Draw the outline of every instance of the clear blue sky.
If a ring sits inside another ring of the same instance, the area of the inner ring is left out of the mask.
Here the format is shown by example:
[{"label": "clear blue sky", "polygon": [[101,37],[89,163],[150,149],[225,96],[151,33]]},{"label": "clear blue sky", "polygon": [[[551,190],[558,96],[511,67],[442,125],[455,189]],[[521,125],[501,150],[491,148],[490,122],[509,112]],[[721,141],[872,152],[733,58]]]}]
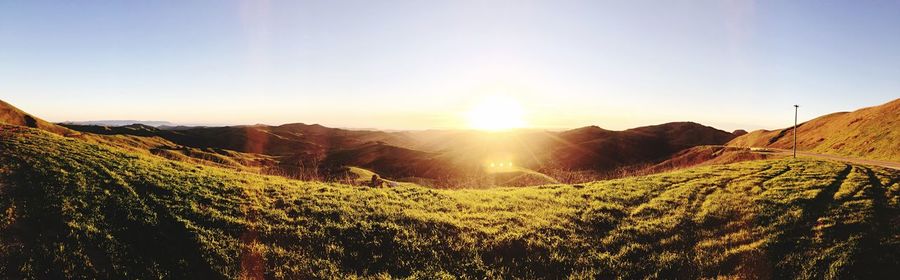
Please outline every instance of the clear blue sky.
[{"label": "clear blue sky", "polygon": [[0,98],[49,121],[112,119],[165,120],[182,123],[238,124],[303,122],[342,127],[364,127],[401,129],[461,127],[460,116],[484,95],[504,95],[520,100],[530,126],[555,128],[594,125],[616,129],[687,119],[725,129],[781,128],[792,123],[792,104],[801,103],[801,119],[883,103],[900,97],[900,1],[409,1],[179,1],[0,1]]}]

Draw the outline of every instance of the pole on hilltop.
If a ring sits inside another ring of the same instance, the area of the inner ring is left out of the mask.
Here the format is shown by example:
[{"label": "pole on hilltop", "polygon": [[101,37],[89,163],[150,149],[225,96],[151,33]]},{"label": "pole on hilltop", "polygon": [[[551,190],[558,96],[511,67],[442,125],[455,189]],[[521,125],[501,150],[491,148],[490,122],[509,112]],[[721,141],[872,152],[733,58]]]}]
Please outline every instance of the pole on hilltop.
[{"label": "pole on hilltop", "polygon": [[794,140],[793,143],[793,158],[796,158],[797,146],[797,114],[799,105],[794,105],[795,109],[795,121],[793,131]]}]

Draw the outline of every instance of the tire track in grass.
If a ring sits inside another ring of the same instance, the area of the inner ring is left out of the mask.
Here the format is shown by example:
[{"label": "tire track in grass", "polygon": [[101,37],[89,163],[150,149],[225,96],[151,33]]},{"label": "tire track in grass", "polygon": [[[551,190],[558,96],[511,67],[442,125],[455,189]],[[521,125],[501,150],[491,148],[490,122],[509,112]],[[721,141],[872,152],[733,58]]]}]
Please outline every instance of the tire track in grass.
[{"label": "tire track in grass", "polygon": [[873,198],[873,186],[863,168],[859,166],[853,166],[850,173],[833,196],[832,205],[817,219],[810,235],[804,240],[806,245],[802,254],[795,254],[798,270],[795,277],[805,279],[838,278],[848,278],[855,275],[859,277],[860,273],[850,273],[853,265],[837,268],[829,266],[834,263],[846,263],[851,260],[856,263],[864,259],[866,253],[872,250],[863,249],[864,241],[872,238],[875,208]]},{"label": "tire track in grass", "polygon": [[[897,213],[884,215],[891,210],[886,205],[885,190],[877,175],[869,168],[854,165],[852,172],[841,186],[834,203],[837,207],[831,207],[819,221],[814,229],[814,236],[807,251],[807,260],[799,274],[799,278],[838,278],[889,279],[893,275],[897,275],[900,268],[896,262],[892,263],[886,260],[896,260],[897,244],[891,245],[890,238],[885,239],[884,231],[895,232],[890,229],[892,225],[887,217],[896,217]],[[829,266],[834,263],[848,263],[849,265],[837,268]],[[842,195],[841,191],[846,189],[851,191]]]},{"label": "tire track in grass", "polygon": [[791,166],[786,164],[783,169],[778,171],[770,177],[766,178],[762,181],[759,184],[759,186],[762,191],[766,191],[767,189],[765,186],[766,183],[785,174],[789,172],[794,169]]},{"label": "tire track in grass", "polygon": [[[639,215],[640,210],[660,199],[668,193],[673,192],[685,192],[682,188],[697,181],[709,180],[713,178],[695,178],[691,178],[686,180],[675,182],[665,189],[655,193],[654,196],[648,198],[643,202],[628,208],[629,212],[630,212],[626,218],[634,218],[634,216]],[[765,172],[773,167],[769,165],[753,173],[734,178],[728,178],[723,175],[715,178],[718,179],[722,179],[725,181],[704,188],[702,194],[698,199],[697,194],[698,190],[692,193],[690,198],[686,202],[691,204],[690,209],[696,210],[696,208],[701,206],[707,196],[722,188],[727,188],[728,184],[736,180],[740,180],[757,175],[754,173]],[[696,211],[688,211],[694,215]],[[782,174],[787,171],[782,171],[778,174]],[[629,220],[633,222],[635,220]]]},{"label": "tire track in grass", "polygon": [[[895,237],[889,235],[893,232],[898,232],[893,228],[898,226],[896,222],[900,216],[900,209],[891,207],[886,194],[888,190],[885,188],[894,184],[900,177],[900,176],[893,177],[887,186],[883,185],[874,171],[869,168],[864,168],[866,174],[871,185],[871,190],[870,195],[873,201],[874,213],[873,225],[871,227],[872,233],[867,236],[866,244],[871,254],[863,254],[864,259],[858,266],[869,269],[857,269],[859,272],[869,274],[862,278],[879,279],[888,279],[900,274],[900,263],[896,260],[900,260],[900,241]],[[871,265],[864,264],[868,261]]]},{"label": "tire track in grass", "polygon": [[[718,176],[707,178],[695,178],[667,188],[651,199],[633,208],[630,215],[611,232],[607,237],[618,239],[613,243],[607,243],[607,250],[615,253],[613,257],[617,262],[631,264],[637,262],[635,253],[642,252],[649,254],[654,257],[643,261],[649,261],[646,266],[623,270],[627,273],[616,277],[635,278],[648,277],[654,275],[671,275],[679,278],[690,279],[699,277],[702,272],[697,261],[694,245],[698,239],[698,231],[702,228],[696,221],[698,211],[703,206],[710,195],[728,187],[732,181],[744,179],[753,176],[757,173],[769,170],[772,166],[765,166],[756,172],[736,177],[728,177],[728,172],[720,172]],[[657,232],[643,232],[648,226],[653,227],[665,226],[657,229]]]},{"label": "tire track in grass", "polygon": [[[621,277],[623,263],[618,260],[621,256],[617,256],[625,246],[634,242],[634,232],[636,223],[632,216],[635,210],[660,197],[666,193],[680,188],[698,179],[693,176],[650,175],[646,178],[667,178],[667,184],[652,186],[642,197],[629,201],[618,200],[605,194],[594,197],[584,195],[584,199],[598,199],[622,206],[620,215],[610,221],[604,221],[602,232],[596,232],[592,241],[597,247],[591,251],[592,260],[596,265],[592,277],[603,279]],[[615,179],[619,182],[607,186],[612,188],[618,186],[625,181],[629,184],[636,185],[644,182],[640,181],[637,182],[627,179]],[[587,226],[588,230],[592,230],[590,224],[581,226]]]},{"label": "tire track in grass", "polygon": [[[710,201],[710,196],[719,193],[747,193],[750,189],[740,189],[736,186],[731,186],[735,183],[741,183],[749,179],[761,179],[758,184],[762,184],[791,170],[790,165],[783,165],[781,170],[776,171],[773,175],[761,174],[772,170],[776,165],[770,164],[754,172],[749,172],[749,174],[730,178],[725,177],[723,181],[719,182],[705,189],[700,197],[690,204],[688,211],[690,215],[685,221],[685,226],[680,233],[684,236],[685,251],[691,258],[691,273],[689,278],[712,277],[719,275],[724,275],[733,271],[727,271],[724,267],[737,267],[737,265],[707,267],[703,265],[708,260],[698,258],[704,255],[700,250],[704,250],[697,246],[701,241],[738,232],[729,226],[729,220],[719,220],[715,218],[701,217],[700,215],[708,201],[712,203],[720,203],[716,201]],[[749,226],[750,222],[737,220],[743,223],[745,228]],[[751,243],[751,239],[743,243]],[[744,244],[729,244],[739,246]]]},{"label": "tire track in grass", "polygon": [[[704,273],[702,264],[698,262],[698,252],[695,245],[703,238],[701,232],[705,228],[698,220],[699,214],[710,195],[721,191],[727,188],[731,182],[751,176],[750,175],[734,178],[724,178],[724,180],[710,185],[700,191],[698,196],[690,203],[685,211],[685,215],[676,229],[676,233],[684,237],[682,243],[684,247],[682,249],[688,263],[679,274],[679,276],[687,279],[700,277]],[[766,169],[771,168],[768,165]]]},{"label": "tire track in grass", "polygon": [[[609,262],[602,266],[608,265],[607,269],[601,269],[601,273],[594,278],[633,278],[642,276],[647,277],[648,273],[647,269],[653,269],[649,266],[636,265],[637,260],[628,261],[634,254],[650,248],[645,248],[647,238],[642,225],[651,223],[650,217],[635,218],[644,210],[648,208],[673,192],[682,192],[699,178],[691,177],[685,180],[679,180],[669,185],[651,193],[641,202],[630,206],[625,209],[625,214],[607,233],[600,241],[601,251],[609,253],[609,259],[605,260]],[[651,217],[663,217],[663,213],[650,214]],[[647,261],[643,255],[641,259]]]},{"label": "tire track in grass", "polygon": [[[677,226],[672,230],[673,235],[681,236],[680,245],[675,247],[685,256],[686,262],[679,269],[672,271],[666,271],[660,275],[676,275],[680,278],[687,279],[694,279],[704,275],[703,265],[697,260],[698,252],[695,245],[703,238],[701,233],[706,227],[697,221],[699,213],[711,195],[729,188],[732,182],[739,181],[756,176],[758,173],[765,172],[773,168],[773,165],[768,165],[755,172],[750,172],[749,174],[736,177],[732,177],[722,176],[717,178],[710,184],[696,188],[685,202],[684,208],[680,211],[679,222]],[[788,166],[776,174],[782,174],[791,168]]]},{"label": "tire track in grass", "polygon": [[805,208],[801,217],[801,221],[805,227],[803,228],[811,229],[817,219],[821,217],[832,207],[834,200],[834,196],[846,180],[848,176],[853,169],[851,165],[845,165],[844,169],[838,173],[834,182],[822,189],[813,199],[809,207]]},{"label": "tire track in grass", "polygon": [[770,248],[769,260],[778,261],[775,278],[791,279],[796,277],[801,265],[797,263],[794,253],[804,251],[801,249],[810,246],[811,240],[807,237],[812,236],[815,227],[819,219],[831,208],[834,203],[834,196],[846,179],[852,170],[852,166],[844,163],[844,169],[839,172],[832,183],[826,186],[819,191],[813,199],[806,203],[798,220],[790,225],[788,229],[780,236]]},{"label": "tire track in grass", "polygon": [[[700,211],[705,211],[706,201],[721,207],[735,207],[731,210],[715,215],[696,213],[694,220],[700,226],[694,234],[694,240],[695,244],[692,249],[695,257],[694,262],[699,270],[699,277],[710,278],[726,275],[751,275],[762,276],[768,274],[767,270],[759,269],[760,256],[751,252],[727,255],[727,251],[759,241],[759,236],[751,236],[743,240],[735,240],[728,237],[739,233],[743,230],[753,231],[753,222],[754,211],[740,207],[752,204],[753,197],[765,190],[761,185],[792,170],[791,166],[786,164],[780,165],[771,164],[756,172],[727,181],[722,188],[717,189],[715,193],[722,193],[726,196],[738,196],[726,201],[709,201],[708,196],[701,206]],[[777,167],[782,168],[771,174],[759,174],[766,173]]]}]

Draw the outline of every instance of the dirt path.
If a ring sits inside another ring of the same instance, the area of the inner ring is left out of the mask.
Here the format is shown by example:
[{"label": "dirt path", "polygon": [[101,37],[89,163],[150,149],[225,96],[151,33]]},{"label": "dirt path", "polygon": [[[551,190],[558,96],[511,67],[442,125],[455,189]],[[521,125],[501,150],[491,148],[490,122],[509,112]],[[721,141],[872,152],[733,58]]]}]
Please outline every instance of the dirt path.
[{"label": "dirt path", "polygon": [[[798,157],[807,157],[823,159],[832,160],[865,165],[877,166],[900,170],[900,163],[896,162],[876,160],[865,159],[842,156],[837,155],[823,154],[801,151],[797,151]],[[756,153],[765,154],[773,154],[787,156],[792,156],[792,151],[787,149],[767,148],[763,148],[766,150],[756,151]]]}]

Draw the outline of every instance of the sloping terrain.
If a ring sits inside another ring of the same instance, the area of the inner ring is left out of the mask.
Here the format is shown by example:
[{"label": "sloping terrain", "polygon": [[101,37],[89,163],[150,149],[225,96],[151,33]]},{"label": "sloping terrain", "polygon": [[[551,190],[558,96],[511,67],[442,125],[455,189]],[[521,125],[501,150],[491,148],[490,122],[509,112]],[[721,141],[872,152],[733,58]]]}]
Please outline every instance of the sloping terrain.
[{"label": "sloping terrain", "polygon": [[[179,145],[155,135],[153,127],[142,125],[133,125],[115,128],[120,133],[97,133],[91,132],[85,133],[47,122],[31,115],[11,105],[0,100],[0,124],[8,124],[36,128],[76,139],[113,146],[136,152],[158,155],[165,158],[187,162],[219,167],[224,167],[248,171],[263,171],[269,166],[275,166],[276,162],[273,158],[265,155],[243,153],[227,150],[211,148],[196,148]],[[103,127],[92,126],[92,128],[105,128]],[[108,132],[113,130],[106,128]]]},{"label": "sloping terrain", "polygon": [[759,160],[782,157],[777,155],[765,153],[755,153],[748,148],[708,145],[706,146],[698,146],[686,149],[674,155],[668,159],[645,169],[646,172],[653,173],[681,169],[690,167],[717,164],[726,164],[754,160]]},{"label": "sloping terrain", "polygon": [[710,127],[688,122],[676,122],[659,125],[642,127],[621,131],[611,131],[596,127],[588,127],[562,132],[559,136],[560,141],[564,144],[552,149],[552,163],[565,169],[580,170],[588,169],[595,170],[608,170],[629,165],[658,162],[664,160],[682,150],[699,145],[716,145],[725,143],[734,138],[733,134]]},{"label": "sloping terrain", "polygon": [[454,174],[462,174],[454,169],[454,166],[441,160],[436,154],[403,148],[376,142],[372,142],[355,148],[333,151],[321,162],[324,168],[339,168],[343,166],[358,166],[373,170],[379,174],[388,174],[392,178],[414,177],[437,178]]},{"label": "sloping terrain", "polygon": [[[851,112],[841,112],[822,116],[800,124],[797,129],[797,148],[804,151],[900,162],[900,102],[900,98],[881,105],[861,109]],[[793,127],[773,131],[763,130],[754,131],[731,141],[726,145],[744,147],[767,147],[789,149],[793,148]]]},{"label": "sloping terrain", "polygon": [[61,126],[53,124],[31,115],[21,110],[10,104],[0,100],[0,123],[12,124],[13,125],[23,126],[41,129],[62,135],[74,135],[78,133]]},{"label": "sloping terrain", "polygon": [[864,278],[888,279],[900,272],[900,172],[888,170],[812,160],[774,160],[710,166],[663,174],[582,184],[479,190],[437,190],[413,186],[374,189],[335,184],[310,183],[173,161],[18,126],[0,125],[0,252],[0,278],[65,278],[74,274],[90,278],[236,278],[253,276],[290,279],[363,277],[478,278],[690,278],[709,277],[829,279]]},{"label": "sloping terrain", "polygon": [[[334,159],[357,159],[357,157],[346,157],[340,156],[357,151],[370,151],[362,148],[376,144],[380,146],[388,146],[384,141],[390,141],[394,150],[407,150],[401,147],[406,141],[403,136],[379,131],[356,131],[296,123],[277,126],[258,125],[248,126],[208,127],[179,127],[171,129],[164,129],[138,124],[114,127],[106,126],[63,124],[69,128],[83,132],[106,136],[129,137],[134,136],[163,139],[172,145],[159,145],[154,149],[155,153],[177,160],[178,155],[171,156],[172,152],[179,152],[185,148],[194,152],[181,154],[189,156],[199,151],[215,151],[215,156],[222,157],[222,161],[237,164],[240,169],[264,169],[268,173],[294,178],[321,179],[338,176],[331,173],[345,166],[364,165],[357,160],[353,161],[348,160],[338,162]],[[426,158],[404,157],[424,154],[411,151],[405,154],[376,154],[366,155],[367,158],[380,157],[371,161],[365,166],[395,177],[409,176],[405,173],[417,167],[409,164]],[[266,160],[251,160],[248,165],[244,165],[249,154]],[[234,153],[242,157],[229,160],[228,153]]]},{"label": "sloping terrain", "polygon": [[590,127],[561,132],[527,130],[506,132],[454,131],[437,130],[394,132],[348,130],[296,123],[277,126],[258,125],[246,126],[163,129],[139,124],[117,127],[66,124],[65,126],[78,131],[103,135],[158,137],[181,146],[197,149],[221,149],[268,156],[276,162],[267,168],[280,170],[274,173],[296,178],[311,173],[332,177],[345,166],[361,166],[393,179],[414,177],[441,183],[433,186],[448,187],[460,186],[452,178],[467,178],[462,181],[494,182],[481,168],[484,162],[498,159],[515,161],[517,165],[547,174],[559,171],[589,171],[604,172],[633,165],[659,162],[683,149],[699,145],[723,144],[735,137],[730,133],[693,123],[682,122],[637,128],[623,131],[613,131]]}]

